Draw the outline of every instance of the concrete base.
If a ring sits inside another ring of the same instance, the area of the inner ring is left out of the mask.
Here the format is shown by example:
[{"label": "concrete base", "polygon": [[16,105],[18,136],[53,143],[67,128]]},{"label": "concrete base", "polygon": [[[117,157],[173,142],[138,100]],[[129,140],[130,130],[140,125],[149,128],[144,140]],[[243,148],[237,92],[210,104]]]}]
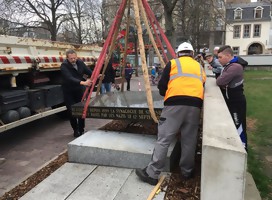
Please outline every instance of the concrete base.
[{"label": "concrete base", "polygon": [[245,200],[261,200],[261,197],[259,192],[257,188],[253,178],[251,174],[249,173],[247,173],[246,178],[245,195]]},{"label": "concrete base", "polygon": [[[22,197],[20,200],[57,200],[61,199],[74,200],[130,200],[140,200],[147,199],[154,187],[139,180],[133,169],[129,169],[112,167],[109,167],[71,163],[67,163],[64,165]],[[163,200],[164,198],[165,192],[160,192],[160,194],[155,196],[154,200]]]},{"label": "concrete base", "polygon": [[[109,132],[97,130],[91,130],[68,144],[68,156],[69,162],[100,165],[121,167],[128,168],[143,168],[150,162],[156,140],[156,136],[152,135],[133,134],[120,132]],[[170,145],[168,153],[166,162],[165,171],[170,171],[170,166],[174,165],[173,163],[178,161],[177,158],[177,152],[173,151],[176,141]]]}]

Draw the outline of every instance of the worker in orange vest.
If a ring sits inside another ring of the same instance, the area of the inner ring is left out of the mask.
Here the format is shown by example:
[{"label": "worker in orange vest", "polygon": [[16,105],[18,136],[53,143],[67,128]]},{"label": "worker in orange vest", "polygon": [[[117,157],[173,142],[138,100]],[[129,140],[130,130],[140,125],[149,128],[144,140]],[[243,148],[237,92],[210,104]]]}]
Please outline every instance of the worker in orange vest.
[{"label": "worker in orange vest", "polygon": [[203,102],[204,92],[204,84],[206,80],[206,76],[202,67],[194,58],[194,49],[190,43],[185,42],[180,44],[177,51],[178,57],[177,59],[172,59],[165,67],[161,78],[158,85],[159,92],[164,98],[164,107],[161,114],[158,125],[158,138],[155,145],[151,161],[145,169],[136,169],[137,176],[143,181],[156,186],[160,174],[164,168],[168,149],[170,145],[176,137],[176,133],[180,132],[181,138],[181,156],[179,165],[181,170],[181,178],[186,180],[192,177],[193,175],[195,160],[195,153],[197,142],[198,130],[200,118],[200,113]]}]

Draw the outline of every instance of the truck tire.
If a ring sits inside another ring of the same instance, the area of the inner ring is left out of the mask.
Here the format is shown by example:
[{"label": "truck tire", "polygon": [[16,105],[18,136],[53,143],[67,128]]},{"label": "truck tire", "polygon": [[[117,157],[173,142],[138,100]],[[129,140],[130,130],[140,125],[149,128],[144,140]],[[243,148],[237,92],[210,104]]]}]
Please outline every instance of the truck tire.
[{"label": "truck tire", "polygon": [[3,123],[7,124],[18,120],[20,119],[19,113],[17,111],[13,110],[10,110],[1,116],[1,121],[2,119]]},{"label": "truck tire", "polygon": [[20,119],[25,118],[31,116],[31,110],[27,107],[21,107],[17,109],[18,114],[19,112]]}]

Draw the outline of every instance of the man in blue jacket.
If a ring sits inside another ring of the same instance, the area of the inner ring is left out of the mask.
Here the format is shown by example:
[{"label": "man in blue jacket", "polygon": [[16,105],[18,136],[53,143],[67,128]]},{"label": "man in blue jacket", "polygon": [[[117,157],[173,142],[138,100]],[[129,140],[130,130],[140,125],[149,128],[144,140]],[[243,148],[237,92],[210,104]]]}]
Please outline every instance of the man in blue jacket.
[{"label": "man in blue jacket", "polygon": [[90,77],[92,73],[92,71],[88,68],[87,67],[83,61],[77,58],[77,53],[73,50],[71,49],[66,51],[66,59],[61,65],[62,82],[62,86],[64,97],[64,99],[70,119],[70,123],[74,131],[74,137],[78,137],[84,133],[85,121],[85,120],[80,117],[76,117],[72,116],[71,106],[81,101],[82,98],[84,93],[85,86],[91,86],[91,83],[92,84],[90,79],[85,80],[83,77],[86,75]]},{"label": "man in blue jacket", "polygon": [[236,127],[242,143],[247,151],[247,144],[246,121],[246,98],[244,94],[244,90],[243,85],[244,79],[243,75],[244,67],[248,63],[240,57],[234,56],[232,48],[229,46],[224,46],[219,49],[218,53],[218,57],[219,61],[223,66],[224,68],[221,74],[216,81],[217,85],[220,87],[227,105],[233,120]]}]

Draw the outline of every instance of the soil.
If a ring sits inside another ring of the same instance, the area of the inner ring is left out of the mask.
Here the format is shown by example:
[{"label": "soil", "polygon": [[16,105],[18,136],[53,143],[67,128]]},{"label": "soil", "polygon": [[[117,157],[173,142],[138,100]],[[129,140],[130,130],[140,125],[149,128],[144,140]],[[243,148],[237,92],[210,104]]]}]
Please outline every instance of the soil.
[{"label": "soil", "polygon": [[[170,177],[166,178],[162,184],[160,190],[166,192],[164,200],[200,200],[200,184],[201,152],[201,136],[198,144],[196,159],[196,165],[193,179],[187,180],[182,180],[180,177],[179,167],[177,166],[172,172]],[[60,167],[67,162],[68,158],[67,152],[60,155],[56,159],[40,170],[28,178],[20,184],[13,189],[3,195],[0,200],[17,200],[46,178],[56,170]],[[105,130],[127,132],[132,133],[153,134],[153,135],[157,134],[157,125],[154,123],[145,123],[141,122],[134,123],[127,121],[114,120],[100,129],[101,130]]]}]

